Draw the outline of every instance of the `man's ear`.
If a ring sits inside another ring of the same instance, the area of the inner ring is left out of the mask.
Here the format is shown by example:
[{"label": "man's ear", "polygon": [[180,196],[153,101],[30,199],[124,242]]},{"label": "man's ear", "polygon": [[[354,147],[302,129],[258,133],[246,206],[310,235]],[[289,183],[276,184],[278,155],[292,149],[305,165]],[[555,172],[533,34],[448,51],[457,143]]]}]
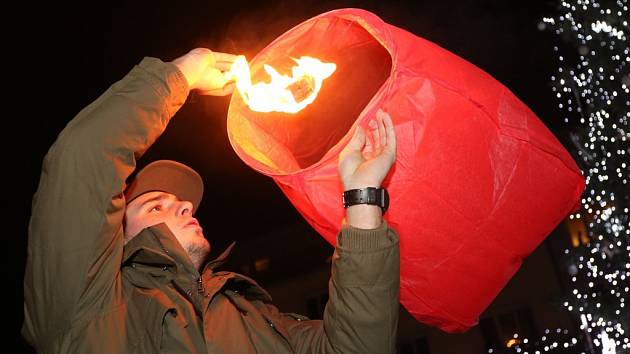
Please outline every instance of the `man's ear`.
[{"label": "man's ear", "polygon": [[124,245],[126,245],[133,237],[128,236],[126,231],[127,229],[127,210],[128,206],[126,203],[123,210],[122,229],[122,230],[124,241]]},{"label": "man's ear", "polygon": [[127,218],[126,217],[126,205],[125,207],[124,214],[122,224],[122,230],[124,242],[124,246],[125,245],[132,239],[132,237],[128,237],[126,231]]}]

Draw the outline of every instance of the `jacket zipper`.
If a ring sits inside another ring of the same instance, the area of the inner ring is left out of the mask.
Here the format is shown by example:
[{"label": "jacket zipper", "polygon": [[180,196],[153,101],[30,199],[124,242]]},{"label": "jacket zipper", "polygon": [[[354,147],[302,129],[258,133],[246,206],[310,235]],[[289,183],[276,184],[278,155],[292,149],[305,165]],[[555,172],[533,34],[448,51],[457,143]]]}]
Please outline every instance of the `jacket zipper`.
[{"label": "jacket zipper", "polygon": [[198,286],[197,290],[199,294],[204,294],[205,291],[204,290],[202,278],[202,276],[200,276],[197,280]]}]

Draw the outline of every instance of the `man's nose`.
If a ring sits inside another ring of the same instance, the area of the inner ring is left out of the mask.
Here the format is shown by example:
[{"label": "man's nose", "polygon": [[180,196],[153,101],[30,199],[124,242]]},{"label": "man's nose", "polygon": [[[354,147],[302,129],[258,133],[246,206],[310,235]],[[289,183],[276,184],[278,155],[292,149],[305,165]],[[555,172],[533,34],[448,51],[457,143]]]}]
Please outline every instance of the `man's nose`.
[{"label": "man's nose", "polygon": [[192,215],[193,210],[193,206],[191,202],[187,201],[181,201],[178,210],[177,215],[180,216],[185,216]]}]

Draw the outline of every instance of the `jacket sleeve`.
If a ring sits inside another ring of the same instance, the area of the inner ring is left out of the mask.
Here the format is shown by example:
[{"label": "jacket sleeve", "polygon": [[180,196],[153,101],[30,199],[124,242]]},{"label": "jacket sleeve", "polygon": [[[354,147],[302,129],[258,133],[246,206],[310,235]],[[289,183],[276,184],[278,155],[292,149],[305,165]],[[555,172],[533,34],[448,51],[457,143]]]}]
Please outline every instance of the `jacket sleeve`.
[{"label": "jacket sleeve", "polygon": [[46,345],[75,322],[95,313],[108,304],[116,293],[120,294],[119,276],[123,245],[123,221],[125,202],[123,194],[125,181],[135,168],[137,159],[148,149],[161,134],[174,114],[184,103],[188,94],[187,81],[175,65],[152,58],[146,58],[122,79],[113,85],[95,101],[80,112],[63,130],[44,158],[38,189],[33,197],[29,231],[27,261],[24,279],[24,311],[23,336],[36,347]]},{"label": "jacket sleeve", "polygon": [[323,321],[309,320],[301,320],[293,316],[279,316],[282,325],[288,334],[289,340],[296,353],[346,354],[351,353],[394,353],[399,312],[399,289],[400,285],[399,254],[399,237],[384,221],[379,228],[372,230],[361,230],[344,225],[337,239],[337,245],[333,257],[331,278],[329,282],[329,299],[324,312]]}]

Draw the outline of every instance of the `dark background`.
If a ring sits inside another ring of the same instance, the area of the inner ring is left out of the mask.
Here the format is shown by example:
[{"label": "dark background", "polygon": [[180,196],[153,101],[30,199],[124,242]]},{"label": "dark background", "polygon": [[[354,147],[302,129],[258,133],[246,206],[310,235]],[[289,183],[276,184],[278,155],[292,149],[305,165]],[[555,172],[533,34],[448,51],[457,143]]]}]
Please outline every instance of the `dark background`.
[{"label": "dark background", "polygon": [[[11,205],[10,227],[8,257],[11,266],[2,268],[8,283],[11,338],[16,339],[18,352],[29,352],[19,335],[22,319],[22,286],[31,198],[36,189],[43,157],[62,129],[78,112],[124,75],[146,55],[169,61],[200,45],[220,51],[246,55],[249,59],[279,35],[312,16],[336,8],[357,7],[372,11],[385,21],[431,41],[470,61],[503,83],[531,108],[561,140],[566,141],[566,128],[548,82],[558,63],[553,51],[556,36],[538,28],[542,17],[555,14],[555,2],[494,0],[378,1],[248,1],[234,0],[224,2],[200,1],[177,2],[173,1],[102,2],[89,4],[64,2],[47,5],[23,4],[29,8],[8,14],[18,17],[21,25],[11,34],[20,46],[11,56],[13,63],[5,68],[10,74],[17,74],[19,108],[4,116],[12,128],[4,133],[20,142],[7,154],[16,159],[8,169],[12,178],[10,192],[18,192],[17,205]],[[232,149],[227,137],[225,120],[230,97],[193,97],[178,113],[166,132],[140,161],[140,166],[159,158],[175,159],[190,165],[201,173],[206,185],[205,199],[198,216],[217,253],[234,240],[244,240],[291,227],[306,230],[308,242],[320,252],[327,253],[330,247],[310,229],[270,178],[255,172],[241,161]],[[278,245],[263,242],[260,249],[238,248],[239,258],[252,258]],[[308,266],[303,259],[293,258],[289,249],[285,254],[286,262],[294,263],[296,272]]]}]

